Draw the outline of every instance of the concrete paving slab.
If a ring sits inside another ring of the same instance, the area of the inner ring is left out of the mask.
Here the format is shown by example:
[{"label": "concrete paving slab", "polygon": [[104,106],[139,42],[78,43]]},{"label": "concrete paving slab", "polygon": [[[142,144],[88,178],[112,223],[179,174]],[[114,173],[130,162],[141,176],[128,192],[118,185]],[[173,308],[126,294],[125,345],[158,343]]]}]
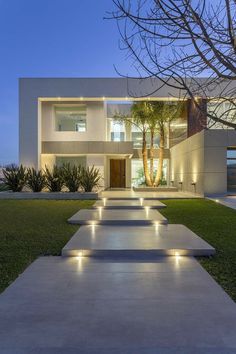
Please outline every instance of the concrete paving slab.
[{"label": "concrete paving slab", "polygon": [[207,198],[217,203],[221,204],[230,208],[236,210],[236,196],[229,196],[225,197],[209,198]]},{"label": "concrete paving slab", "polygon": [[183,225],[173,225],[146,226],[120,226],[96,225],[82,226],[74,235],[62,250],[62,256],[76,256],[81,255],[86,256],[139,257],[173,256],[177,254],[184,256],[209,256],[215,254],[215,249]]},{"label": "concrete paving slab", "polygon": [[219,353],[223,354],[236,352],[236,305],[200,265],[196,260],[190,257],[162,257],[154,263],[123,261],[121,265],[113,260],[105,261],[83,257],[75,258],[46,257],[35,261],[0,297],[0,352],[6,354],[57,353],[88,353],[167,354],[179,353],[186,354]]},{"label": "concrete paving slab", "polygon": [[102,207],[106,209],[142,209],[146,207],[150,207],[152,209],[159,209],[164,208],[167,206],[161,202],[157,200],[146,200],[142,198],[138,199],[128,200],[111,200],[104,198],[103,199],[96,201],[94,205],[95,208],[100,207]]},{"label": "concrete paving slab", "polygon": [[128,199],[126,200],[143,198],[146,199],[179,199],[200,198],[202,197],[194,193],[178,191],[176,192],[137,192],[130,189],[126,190],[106,190],[99,193],[99,198],[118,199]]},{"label": "concrete paving slab", "polygon": [[95,209],[84,209],[80,210],[67,221],[72,224],[88,224],[125,225],[149,225],[154,223],[159,224],[167,224],[167,219],[162,215],[158,211],[150,209],[149,207],[145,207],[145,209],[139,210],[133,210],[129,209],[125,210],[108,210],[101,208]]}]

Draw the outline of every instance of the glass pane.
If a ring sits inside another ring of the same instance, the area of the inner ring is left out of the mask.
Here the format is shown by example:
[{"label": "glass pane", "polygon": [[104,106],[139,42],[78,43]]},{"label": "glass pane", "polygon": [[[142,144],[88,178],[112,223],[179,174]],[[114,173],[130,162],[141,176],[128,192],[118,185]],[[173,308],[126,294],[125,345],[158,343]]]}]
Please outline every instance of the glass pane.
[{"label": "glass pane", "polygon": [[[131,162],[131,172],[132,182],[132,186],[138,186],[143,185],[145,184],[145,180],[143,168],[143,163],[141,159],[133,159]],[[167,160],[165,159],[163,163],[163,173],[161,185],[166,185],[167,181]],[[158,165],[158,159],[155,159],[154,162],[154,169],[156,172]],[[149,162],[149,168],[150,166],[150,160]],[[155,177],[155,172],[154,174],[154,179]]]},{"label": "glass pane", "polygon": [[[235,103],[227,101],[223,101],[225,102],[213,100],[208,102],[207,107],[207,111],[214,116],[221,119],[229,121],[235,121],[236,108]],[[223,124],[219,122],[214,122],[209,116],[208,119],[208,126],[213,128],[214,129],[233,129],[229,127],[228,127]]]},{"label": "glass pane", "polygon": [[124,123],[112,120],[110,122],[110,137],[111,141],[124,141],[125,139],[125,128]]},{"label": "glass pane", "polygon": [[[142,132],[138,131],[132,131],[132,140],[134,144],[133,143],[134,148],[142,148],[142,144],[143,136]],[[158,148],[159,146],[160,137],[157,133],[154,138],[154,148]],[[147,148],[151,147],[150,146],[151,139],[150,137],[150,133],[147,133],[146,136]]]},{"label": "glass pane", "polygon": [[59,105],[55,107],[55,125],[56,131],[70,131],[85,132],[86,130],[86,105],[66,106],[61,106]]},{"label": "glass pane", "polygon": [[236,149],[228,149],[227,152],[227,158],[235,158],[236,160]]},{"label": "glass pane", "polygon": [[132,132],[132,139],[134,148],[142,148],[142,132]]},{"label": "glass pane", "polygon": [[130,103],[108,103],[107,106],[107,116],[108,118],[112,118],[117,115],[130,116],[131,116],[131,108],[132,104]]},{"label": "glass pane", "polygon": [[227,160],[227,186],[228,192],[236,192],[236,160]]}]

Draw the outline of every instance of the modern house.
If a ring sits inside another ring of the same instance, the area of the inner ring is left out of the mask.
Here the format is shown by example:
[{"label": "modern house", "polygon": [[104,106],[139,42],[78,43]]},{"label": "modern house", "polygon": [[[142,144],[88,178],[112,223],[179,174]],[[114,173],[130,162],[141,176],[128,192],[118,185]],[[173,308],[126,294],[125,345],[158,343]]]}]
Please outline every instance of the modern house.
[{"label": "modern house", "polygon": [[[178,95],[173,87],[161,86],[157,79],[144,80],[117,78],[21,78],[19,84],[20,136],[20,164],[42,168],[46,166],[61,165],[66,162],[98,167],[104,177],[104,188],[128,188],[142,183],[143,178],[141,153],[142,137],[140,131],[136,128],[129,128],[113,119],[114,115],[118,113],[128,116],[133,102],[139,100],[174,100]],[[184,112],[181,117],[172,122],[168,128],[168,137],[165,148],[164,175],[167,185],[175,186],[184,191],[196,192],[201,195],[225,195],[228,191],[236,193],[236,131],[232,129],[203,129],[204,124],[200,124],[198,114],[191,99],[186,99]],[[156,141],[155,158],[158,162],[158,141]],[[203,114],[200,121],[204,120],[207,127],[207,117]],[[206,110],[209,109],[207,102],[203,102]],[[218,93],[214,91],[214,96],[217,100]],[[162,87],[156,92],[156,87]]]}]

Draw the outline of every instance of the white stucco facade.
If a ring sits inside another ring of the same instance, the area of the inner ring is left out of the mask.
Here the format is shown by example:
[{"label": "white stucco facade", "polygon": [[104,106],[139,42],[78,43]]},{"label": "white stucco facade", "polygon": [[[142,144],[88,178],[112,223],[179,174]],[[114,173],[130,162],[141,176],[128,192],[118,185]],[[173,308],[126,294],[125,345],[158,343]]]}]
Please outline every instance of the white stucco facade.
[{"label": "white stucco facade", "polygon": [[[19,86],[19,129],[20,133],[19,158],[21,165],[42,168],[56,164],[58,159],[65,157],[80,157],[86,159],[86,165],[99,168],[103,177],[103,184],[105,188],[110,187],[110,164],[113,159],[125,160],[125,187],[131,187],[132,179],[132,161],[140,159],[140,151],[133,148],[130,130],[123,141],[112,141],[108,125],[107,102],[122,102],[145,99],[141,97],[155,91],[153,87],[162,87],[149,98],[153,100],[164,100],[179,96],[173,88],[163,86],[156,78],[142,81],[134,79],[130,80],[118,78],[114,79],[104,78],[91,79],[71,78],[55,79],[51,78],[35,79],[20,79]],[[165,153],[167,174],[167,184],[176,186],[180,189],[197,193],[201,195],[223,195],[227,193],[227,148],[236,146],[236,132],[232,130],[227,131],[217,130],[208,130],[196,134],[172,147],[167,146]],[[86,129],[82,131],[59,131],[55,125],[55,107],[70,107],[82,105],[86,108]],[[155,153],[158,159],[158,148]]]}]

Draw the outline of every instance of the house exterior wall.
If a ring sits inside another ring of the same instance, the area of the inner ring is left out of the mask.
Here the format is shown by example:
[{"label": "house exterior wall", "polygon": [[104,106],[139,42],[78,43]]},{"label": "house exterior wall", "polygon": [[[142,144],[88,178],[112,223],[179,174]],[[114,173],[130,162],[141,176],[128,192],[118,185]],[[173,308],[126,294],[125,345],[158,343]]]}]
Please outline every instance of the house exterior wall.
[{"label": "house exterior wall", "polygon": [[[171,164],[170,173],[170,177],[174,185],[181,189],[181,184],[178,182],[182,182],[182,190],[184,191],[195,192],[203,196],[222,195],[227,195],[227,147],[236,147],[236,131],[232,130],[205,130],[196,134],[175,146],[170,149],[170,158]],[[192,183],[196,183],[195,187]]]},{"label": "house exterior wall", "polygon": [[[110,137],[107,127],[107,115],[105,101],[119,101],[132,100],[131,96],[138,97],[144,97],[155,91],[149,98],[162,100],[171,97],[181,97],[181,93],[172,87],[165,86],[157,79],[144,80],[116,78],[112,79],[95,78],[75,78],[49,79],[20,79],[19,88],[19,112],[20,116],[19,129],[19,159],[21,164],[37,168],[55,165],[57,155],[73,155],[86,156],[87,166],[95,166],[99,168],[104,177],[104,186],[109,188],[110,174],[109,165],[110,159],[121,158],[126,160],[126,187],[130,187],[131,181],[131,155],[137,159],[141,158],[140,150],[133,148],[133,142],[113,142],[107,141]],[[180,189],[197,193],[201,195],[226,194],[227,190],[227,147],[236,147],[236,132],[232,130],[212,130],[200,131],[203,126],[196,126],[196,119],[192,103],[188,101],[188,134],[189,138],[168,149],[165,150],[165,158],[170,159],[170,181]],[[77,104],[82,102],[87,105],[87,132],[81,132],[55,131],[54,104]],[[220,93],[223,87],[217,86],[214,92],[215,97]],[[126,138],[131,139],[130,131]],[[158,158],[158,149],[154,155]]]},{"label": "house exterior wall", "polygon": [[42,142],[47,141],[106,141],[106,120],[104,108],[104,102],[89,102],[83,101],[82,103],[86,105],[86,115],[87,127],[86,132],[56,131],[55,126],[55,116],[54,109],[55,105],[67,105],[80,104],[80,101],[72,102],[62,102],[55,101],[53,102],[43,102],[41,111],[42,113],[41,119],[42,123],[42,134],[41,138]]}]

